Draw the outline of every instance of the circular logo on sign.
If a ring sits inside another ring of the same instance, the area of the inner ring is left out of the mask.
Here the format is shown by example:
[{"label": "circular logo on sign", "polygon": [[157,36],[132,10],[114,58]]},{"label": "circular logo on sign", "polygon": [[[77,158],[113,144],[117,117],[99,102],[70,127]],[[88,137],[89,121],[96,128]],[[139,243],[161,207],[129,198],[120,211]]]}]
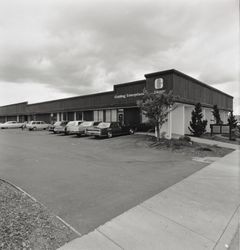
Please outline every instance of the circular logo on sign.
[{"label": "circular logo on sign", "polygon": [[163,78],[159,78],[155,79],[155,89],[162,89],[163,87]]}]

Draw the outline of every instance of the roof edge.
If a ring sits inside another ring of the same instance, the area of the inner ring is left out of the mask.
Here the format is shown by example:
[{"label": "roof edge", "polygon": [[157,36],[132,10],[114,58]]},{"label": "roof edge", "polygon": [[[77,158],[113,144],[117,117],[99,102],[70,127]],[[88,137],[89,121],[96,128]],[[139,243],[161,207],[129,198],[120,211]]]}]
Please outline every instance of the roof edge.
[{"label": "roof edge", "polygon": [[27,106],[28,102],[29,101],[24,101],[26,102],[22,102],[10,104],[6,105],[0,106],[0,108],[3,107],[16,106],[14,105],[26,104]]},{"label": "roof edge", "polygon": [[175,69],[169,69],[171,70],[167,70],[155,72],[143,75],[147,78],[156,76],[166,74],[171,74],[171,73],[179,75],[185,78],[193,81],[203,86],[218,92],[227,96],[233,99],[233,96],[230,95],[210,85],[200,81],[195,78],[192,77],[182,72]]}]

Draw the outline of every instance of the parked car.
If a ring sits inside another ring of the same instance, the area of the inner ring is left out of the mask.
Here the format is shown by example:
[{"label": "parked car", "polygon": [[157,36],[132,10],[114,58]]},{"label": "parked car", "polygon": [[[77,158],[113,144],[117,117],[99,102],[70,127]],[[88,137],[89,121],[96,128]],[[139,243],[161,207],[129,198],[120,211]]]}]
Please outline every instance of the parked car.
[{"label": "parked car", "polygon": [[8,121],[2,124],[0,124],[0,128],[2,129],[17,128],[21,128],[25,125],[24,123],[20,123],[16,121]]},{"label": "parked car", "polygon": [[79,136],[84,135],[86,135],[86,131],[87,127],[88,129],[96,126],[101,122],[89,121],[85,121],[78,126],[78,131],[75,133]]},{"label": "parked car", "polygon": [[59,121],[54,124],[54,128],[53,132],[56,134],[57,133],[65,133],[67,123],[69,122],[67,121]]},{"label": "parked car", "polygon": [[87,128],[86,130],[86,134],[89,135],[97,137],[106,137],[110,138],[116,135],[120,135],[133,134],[134,132],[134,130],[129,127],[125,126],[121,126],[120,123],[116,122],[101,122],[96,126],[91,128]]},{"label": "parked car", "polygon": [[54,129],[56,122],[54,124],[50,124],[49,128],[47,129],[51,132],[55,131],[54,130]]},{"label": "parked car", "polygon": [[65,133],[66,135],[75,134],[79,131],[78,130],[79,125],[84,121],[69,121],[66,126]]},{"label": "parked car", "polygon": [[30,130],[47,130],[49,128],[50,124],[45,123],[47,122],[41,121],[30,121],[27,125],[26,123],[26,128]]}]

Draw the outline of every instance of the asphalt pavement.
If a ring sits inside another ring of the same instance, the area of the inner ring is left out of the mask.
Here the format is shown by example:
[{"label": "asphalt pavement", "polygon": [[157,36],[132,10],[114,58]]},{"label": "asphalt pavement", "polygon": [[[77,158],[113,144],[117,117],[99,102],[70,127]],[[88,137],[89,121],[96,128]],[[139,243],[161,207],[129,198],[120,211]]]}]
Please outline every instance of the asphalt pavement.
[{"label": "asphalt pavement", "polygon": [[145,139],[143,135],[122,136],[109,139],[95,139],[87,137],[82,137],[55,135],[45,131],[0,130],[0,178],[10,181],[29,193],[81,233],[85,234],[140,203],[171,186],[204,167],[205,163],[192,161],[190,157],[166,151],[160,151],[149,147],[144,143]]}]

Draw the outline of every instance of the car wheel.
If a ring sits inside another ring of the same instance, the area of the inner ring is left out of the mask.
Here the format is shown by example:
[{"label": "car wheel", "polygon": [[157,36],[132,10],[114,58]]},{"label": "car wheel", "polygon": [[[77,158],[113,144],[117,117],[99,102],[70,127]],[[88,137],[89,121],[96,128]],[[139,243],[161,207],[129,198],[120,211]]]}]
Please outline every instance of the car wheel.
[{"label": "car wheel", "polygon": [[111,131],[110,130],[107,134],[107,136],[108,138],[112,138],[113,135]]},{"label": "car wheel", "polygon": [[134,134],[134,129],[129,129],[129,134],[131,134],[129,135]]}]

